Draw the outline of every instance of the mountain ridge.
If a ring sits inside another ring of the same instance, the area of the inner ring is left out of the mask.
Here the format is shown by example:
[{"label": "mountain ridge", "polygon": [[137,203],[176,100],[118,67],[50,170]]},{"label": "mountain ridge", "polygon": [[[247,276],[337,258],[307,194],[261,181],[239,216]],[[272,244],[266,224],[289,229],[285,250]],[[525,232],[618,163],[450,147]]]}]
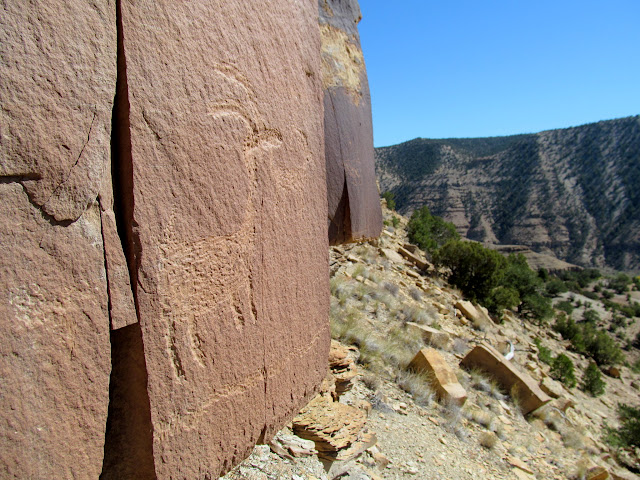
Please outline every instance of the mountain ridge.
[{"label": "mountain ridge", "polygon": [[435,213],[454,223],[461,234],[471,239],[494,244],[521,244],[543,253],[552,253],[564,260],[584,266],[608,267],[628,271],[640,271],[640,115],[598,122],[575,127],[509,136],[460,139],[414,139],[397,145],[376,148],[376,170],[382,191],[393,191],[399,211],[405,215],[425,204]]}]

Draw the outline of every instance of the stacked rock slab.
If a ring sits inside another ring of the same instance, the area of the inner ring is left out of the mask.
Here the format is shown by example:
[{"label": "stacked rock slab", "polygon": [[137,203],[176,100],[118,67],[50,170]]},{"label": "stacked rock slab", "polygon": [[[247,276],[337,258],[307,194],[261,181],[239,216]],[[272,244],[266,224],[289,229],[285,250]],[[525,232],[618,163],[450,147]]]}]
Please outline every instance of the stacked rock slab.
[{"label": "stacked rock slab", "polygon": [[102,465],[104,436],[107,414],[110,361],[108,291],[107,287],[101,213],[110,209],[109,149],[112,105],[116,80],[116,21],[112,2],[73,0],[62,2],[5,2],[0,17],[0,56],[2,60],[0,90],[0,243],[2,250],[0,257],[0,418],[0,469],[2,478],[98,478]]},{"label": "stacked rock slab", "polygon": [[330,244],[336,244],[379,236],[382,226],[382,218],[378,192],[375,181],[373,139],[370,96],[365,65],[358,34],[357,25],[361,18],[360,10],[357,0],[319,0],[319,19],[322,42],[322,70],[324,93],[324,116]]}]

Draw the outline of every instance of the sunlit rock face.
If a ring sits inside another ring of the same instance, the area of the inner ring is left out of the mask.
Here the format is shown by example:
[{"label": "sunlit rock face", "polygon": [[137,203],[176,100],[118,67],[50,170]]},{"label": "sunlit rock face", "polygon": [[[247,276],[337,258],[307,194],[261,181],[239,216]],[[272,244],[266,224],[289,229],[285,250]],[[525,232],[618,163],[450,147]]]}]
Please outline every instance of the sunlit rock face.
[{"label": "sunlit rock face", "polygon": [[360,9],[357,0],[319,0],[319,19],[322,42],[322,76],[325,112],[324,116],[330,244],[336,244],[379,236],[382,226],[382,216],[378,201],[379,194],[375,182],[373,139],[370,96],[365,65],[358,34],[357,25],[361,18]]},{"label": "sunlit rock face", "polygon": [[12,2],[0,20],[3,65],[0,206],[1,272],[1,394],[0,469],[15,478],[217,478],[288,421],[312,397],[326,372],[328,347],[328,240],[320,43],[316,2],[288,0],[244,2],[72,1]]}]

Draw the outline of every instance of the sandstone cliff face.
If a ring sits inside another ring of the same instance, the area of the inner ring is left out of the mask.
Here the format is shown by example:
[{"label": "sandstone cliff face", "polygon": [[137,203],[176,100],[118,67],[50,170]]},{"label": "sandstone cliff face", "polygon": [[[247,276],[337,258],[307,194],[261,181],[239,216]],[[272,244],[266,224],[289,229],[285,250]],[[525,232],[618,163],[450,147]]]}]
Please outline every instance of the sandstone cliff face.
[{"label": "sandstone cliff face", "polygon": [[357,25],[361,18],[360,10],[357,0],[319,0],[319,15],[322,44],[322,72],[324,92],[324,116],[330,243],[335,244],[378,236],[382,228],[382,216],[378,201],[379,195],[375,182],[373,136],[370,95],[364,60],[360,44]]},{"label": "sandstone cliff face", "polygon": [[110,365],[109,316],[101,211],[110,208],[108,198],[103,202],[101,191],[110,191],[109,148],[112,103],[116,79],[116,29],[114,5],[104,1],[90,5],[82,0],[63,2],[12,2],[5,4],[0,18],[2,70],[0,124],[0,241],[0,290],[4,293],[0,305],[0,411],[3,426],[0,430],[0,470],[4,478],[97,478],[101,471],[107,410]]},{"label": "sandstone cliff face", "polygon": [[[14,3],[0,20],[3,64],[0,206],[1,269],[0,284],[6,295],[0,304],[2,393],[0,403],[4,427],[0,433],[0,467],[6,475],[24,478],[215,478],[247,455],[254,444],[269,437],[308,401],[325,375],[328,349],[327,188],[323,128],[323,78],[316,2],[291,0],[248,2],[93,1],[49,2]],[[351,192],[347,204],[351,225],[342,238],[376,235],[379,210],[372,169],[358,158],[342,163]],[[346,90],[332,99],[334,106],[350,102],[340,122],[355,114],[371,132],[364,63],[360,65],[360,103]]]},{"label": "sandstone cliff face", "polygon": [[455,224],[460,233],[472,239],[492,243],[527,245],[540,252],[551,252],[561,259],[584,266],[607,266],[623,270],[640,271],[640,167],[637,160],[640,155],[640,117],[636,116],[565,129],[508,137],[439,140],[417,139],[399,145],[377,149],[377,172],[382,189],[395,191],[399,211],[409,212],[424,205]]}]

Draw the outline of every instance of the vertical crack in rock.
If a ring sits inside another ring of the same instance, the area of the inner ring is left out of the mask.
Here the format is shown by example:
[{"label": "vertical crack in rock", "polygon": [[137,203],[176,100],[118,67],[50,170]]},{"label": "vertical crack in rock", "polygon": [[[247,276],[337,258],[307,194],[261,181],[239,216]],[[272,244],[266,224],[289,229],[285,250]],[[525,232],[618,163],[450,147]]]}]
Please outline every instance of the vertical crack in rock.
[{"label": "vertical crack in rock", "polygon": [[335,212],[332,218],[329,218],[329,234],[330,244],[335,245],[345,243],[351,240],[351,225],[350,212],[349,197],[346,174],[345,172],[342,195]]},{"label": "vertical crack in rock", "polygon": [[121,8],[121,0],[116,0],[117,41],[117,77],[112,119],[111,155],[114,209],[117,229],[127,263],[138,323],[110,331],[112,368],[109,389],[109,404],[105,438],[103,467],[100,480],[131,478],[146,480],[156,479],[153,452],[153,430],[147,385],[148,377],[144,354],[137,299],[137,272],[140,249],[138,240],[133,228],[133,172],[129,116],[129,103]]},{"label": "vertical crack in rock", "polygon": [[349,202],[348,183],[347,175],[344,163],[344,157],[342,137],[340,129],[336,122],[337,117],[333,96],[325,94],[325,106],[327,99],[330,104],[333,114],[329,119],[326,114],[324,120],[326,129],[326,123],[331,119],[334,123],[332,129],[338,138],[336,143],[339,150],[339,154],[338,158],[331,158],[331,154],[326,154],[325,158],[328,171],[332,170],[332,163],[339,162],[339,170],[343,172],[342,195],[334,211],[329,211],[329,225],[328,229],[330,244],[335,245],[345,243],[351,240],[351,226]]}]

